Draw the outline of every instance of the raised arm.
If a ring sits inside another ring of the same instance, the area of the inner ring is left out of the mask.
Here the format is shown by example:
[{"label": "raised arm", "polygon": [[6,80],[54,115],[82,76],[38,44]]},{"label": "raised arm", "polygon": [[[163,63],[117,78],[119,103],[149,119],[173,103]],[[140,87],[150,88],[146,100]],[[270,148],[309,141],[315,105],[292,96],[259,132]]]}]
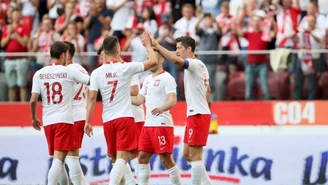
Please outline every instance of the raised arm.
[{"label": "raised arm", "polygon": [[176,55],[170,51],[160,45],[153,37],[148,31],[147,33],[151,39],[152,41],[153,46],[169,61],[179,66],[180,67],[182,67],[184,64],[184,59]]},{"label": "raised arm", "polygon": [[144,32],[142,36],[142,42],[145,47],[146,47],[148,55],[148,60],[143,62],[144,67],[144,71],[146,71],[152,68],[158,64],[156,63],[158,63],[156,54],[152,46],[152,42],[150,36],[147,32]]}]

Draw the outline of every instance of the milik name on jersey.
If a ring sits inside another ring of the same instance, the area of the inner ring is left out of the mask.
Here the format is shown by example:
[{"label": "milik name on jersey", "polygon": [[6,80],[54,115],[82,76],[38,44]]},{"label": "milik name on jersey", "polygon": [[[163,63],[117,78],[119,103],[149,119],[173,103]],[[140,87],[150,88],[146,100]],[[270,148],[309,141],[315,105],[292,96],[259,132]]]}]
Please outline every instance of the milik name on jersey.
[{"label": "milik name on jersey", "polygon": [[39,77],[41,79],[50,79],[63,78],[67,78],[67,73],[48,73],[44,74],[40,74]]},{"label": "milik name on jersey", "polygon": [[117,78],[118,77],[117,72],[113,73],[106,73],[106,78]]}]

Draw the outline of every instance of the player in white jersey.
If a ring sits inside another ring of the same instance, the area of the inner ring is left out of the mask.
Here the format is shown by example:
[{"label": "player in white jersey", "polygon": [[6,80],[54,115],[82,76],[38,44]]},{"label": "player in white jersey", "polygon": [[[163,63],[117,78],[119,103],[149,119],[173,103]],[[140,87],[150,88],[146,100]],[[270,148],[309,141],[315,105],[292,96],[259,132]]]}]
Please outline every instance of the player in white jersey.
[{"label": "player in white jersey", "polygon": [[[139,167],[138,158],[138,144],[139,138],[141,131],[142,126],[143,128],[144,122],[144,114],[143,107],[141,106],[136,106],[132,105],[135,122],[134,127],[135,125],[135,146],[134,150],[130,151],[130,157],[129,155],[132,164],[135,170],[135,174],[137,177]],[[135,185],[136,183],[132,173],[131,168],[127,162],[126,169],[126,171],[124,176],[121,181],[120,184]],[[135,74],[132,78],[130,92],[131,90],[131,96],[137,96],[139,93],[140,87],[140,83],[138,74]],[[105,55],[103,50],[103,46],[101,46],[97,52],[102,62],[105,62],[104,57]],[[112,165],[114,165],[116,160],[116,155],[111,155],[112,161]]]},{"label": "player in white jersey", "polygon": [[[73,102],[72,109],[73,107],[74,128],[74,135],[75,151],[69,151],[65,161],[69,168],[69,173],[73,184],[80,185],[84,185],[88,184],[85,178],[80,164],[79,157],[79,151],[81,147],[84,134],[85,119],[86,113],[86,102],[88,86],[84,84],[80,83],[75,83],[73,89]],[[72,62],[75,52],[75,48],[74,44],[68,41],[64,41],[69,47],[68,54],[68,58],[66,62],[66,66],[71,69],[79,71],[83,74],[88,75],[88,72],[79,64]]]},{"label": "player in white jersey", "polygon": [[36,115],[37,102],[39,95],[41,95],[43,107],[42,113],[43,117],[42,122],[43,124],[48,145],[48,151],[51,156],[53,155],[53,159],[51,167],[48,173],[48,185],[57,185],[61,174],[63,173],[64,167],[64,163],[67,153],[75,149],[74,142],[74,135],[72,134],[74,130],[74,120],[72,107],[73,95],[72,87],[76,82],[86,84],[89,82],[89,76],[81,73],[78,71],[63,66],[66,62],[67,58],[67,54],[69,46],[62,42],[55,42],[50,49],[50,53],[52,60],[52,64],[43,68],[36,72],[33,78],[32,91],[30,102],[32,121],[34,129],[41,130],[41,124]]},{"label": "player in white jersey", "polygon": [[[138,146],[139,140],[141,133],[143,127],[145,122],[145,115],[143,107],[143,105],[137,105],[139,106],[133,105],[132,104],[134,118],[135,120],[135,150],[131,151],[130,153],[130,157],[131,163],[135,171],[135,174],[138,180],[139,163],[138,160]],[[139,75],[137,74],[133,76],[131,84],[131,96],[136,96],[139,94],[140,88],[140,82]]]},{"label": "player in white jersey", "polygon": [[176,54],[172,53],[163,47],[159,45],[149,32],[147,32],[151,37],[153,46],[169,61],[184,69],[184,84],[187,107],[187,123],[184,136],[184,156],[190,163],[192,167],[192,185],[198,185],[202,183],[206,185],[210,185],[211,183],[202,160],[202,154],[203,146],[206,146],[211,115],[208,104],[210,95],[209,76],[208,71],[203,62],[196,58],[194,54],[195,46],[195,40],[187,35],[176,39],[176,48],[177,46]]},{"label": "player in white jersey", "polygon": [[181,185],[181,180],[179,168],[175,163],[172,156],[174,141],[174,126],[170,110],[177,102],[176,88],[177,86],[175,80],[170,74],[164,71],[162,66],[164,59],[162,55],[158,51],[157,53],[158,65],[151,69],[152,74],[146,77],[144,81],[144,84],[139,95],[132,98],[132,104],[139,105],[146,103],[146,120],[140,136],[139,143],[139,185],[148,185],[150,176],[150,160],[153,153],[159,155],[162,163],[168,171],[173,185]]},{"label": "player in white jersey", "polygon": [[149,59],[146,61],[141,63],[139,62],[123,63],[120,57],[120,47],[117,37],[110,36],[103,41],[103,50],[105,54],[105,61],[102,66],[93,71],[91,75],[87,106],[87,111],[85,131],[89,136],[92,135],[91,117],[96,100],[98,90],[100,90],[103,102],[103,113],[102,117],[104,125],[104,132],[106,140],[108,153],[109,156],[116,155],[116,161],[110,173],[110,185],[117,185],[121,180],[125,172],[129,152],[135,148],[134,139],[135,139],[134,126],[134,120],[130,95],[131,78],[136,74],[148,70],[157,64],[156,55],[151,45],[151,39],[145,32],[142,37],[142,41],[147,50]]}]

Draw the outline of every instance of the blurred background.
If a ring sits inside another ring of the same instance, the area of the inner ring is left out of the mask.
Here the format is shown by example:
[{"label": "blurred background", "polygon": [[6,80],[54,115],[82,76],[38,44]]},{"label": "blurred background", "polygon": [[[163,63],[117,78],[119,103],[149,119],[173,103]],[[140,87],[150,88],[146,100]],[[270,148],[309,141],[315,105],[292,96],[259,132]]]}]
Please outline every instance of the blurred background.
[{"label": "blurred background", "polygon": [[[72,41],[76,47],[74,62],[83,65],[90,73],[101,64],[95,52],[101,45],[104,38],[113,35],[118,36],[124,61],[142,62],[147,58],[146,51],[141,43],[141,34],[145,29],[149,30],[160,44],[171,51],[175,51],[175,38],[186,35],[193,37],[197,42],[196,55],[206,65],[210,74],[212,120],[208,145],[204,150],[204,161],[214,184],[276,185],[327,184],[327,167],[328,149],[327,145],[328,119],[326,115],[328,94],[328,0],[145,0],[0,0],[0,32],[1,36],[0,63],[0,184],[45,184],[45,178],[51,159],[47,156],[45,139],[42,132],[36,132],[31,127],[28,103],[33,75],[37,70],[50,63],[49,48],[54,41]],[[111,167],[110,159],[106,157],[105,145],[102,131],[101,110],[101,97],[99,97],[93,120],[96,132],[94,138],[85,138],[82,151],[81,162],[84,172],[91,184],[106,184]],[[190,167],[183,158],[182,152],[186,105],[184,100],[183,70],[165,60],[164,67],[176,80],[178,85],[177,91],[179,103],[171,111],[175,124],[176,143],[174,157],[182,172],[184,183],[190,184]],[[152,184],[169,184],[169,178],[156,155],[152,161]],[[142,81],[150,73],[145,72],[139,76]],[[38,116],[41,117],[41,104],[38,108]]]}]

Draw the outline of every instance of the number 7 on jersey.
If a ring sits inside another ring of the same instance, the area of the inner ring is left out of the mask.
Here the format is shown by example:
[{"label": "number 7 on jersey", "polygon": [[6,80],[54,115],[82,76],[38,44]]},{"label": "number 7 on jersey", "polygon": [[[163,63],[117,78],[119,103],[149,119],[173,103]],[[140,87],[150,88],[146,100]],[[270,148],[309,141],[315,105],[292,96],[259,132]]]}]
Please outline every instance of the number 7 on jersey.
[{"label": "number 7 on jersey", "polygon": [[116,80],[114,81],[108,81],[108,84],[111,85],[112,83],[113,86],[111,94],[109,101],[109,103],[112,103],[114,98],[117,86],[118,81]]}]

